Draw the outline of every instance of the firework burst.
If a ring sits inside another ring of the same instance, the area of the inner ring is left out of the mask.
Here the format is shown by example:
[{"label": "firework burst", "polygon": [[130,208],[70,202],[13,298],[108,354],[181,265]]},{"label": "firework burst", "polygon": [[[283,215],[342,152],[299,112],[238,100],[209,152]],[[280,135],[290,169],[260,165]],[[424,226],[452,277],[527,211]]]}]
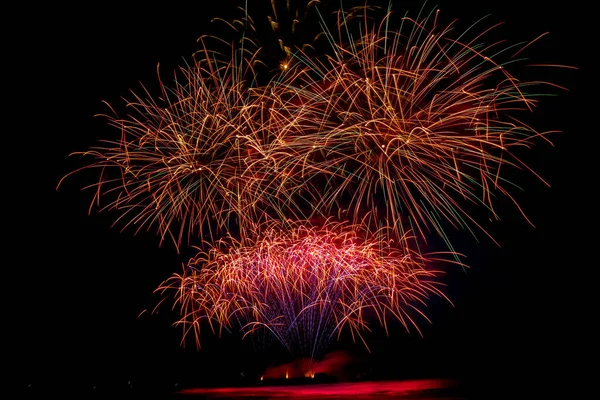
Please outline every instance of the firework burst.
[{"label": "firework burst", "polygon": [[178,322],[184,327],[185,335],[193,334],[199,346],[201,326],[209,327],[220,335],[223,329],[231,330],[237,327],[246,335],[254,335],[266,332],[273,334],[282,345],[295,355],[312,359],[321,356],[331,340],[339,336],[343,330],[348,330],[354,339],[363,339],[362,334],[374,320],[386,329],[391,318],[398,321],[409,331],[418,330],[418,319],[428,320],[423,310],[431,296],[445,297],[442,291],[441,271],[432,269],[432,264],[448,263],[448,254],[432,254],[425,256],[406,247],[407,239],[399,246],[383,232],[369,233],[359,226],[328,222],[320,228],[307,228],[305,224],[298,224],[295,230],[277,223],[262,228],[260,237],[242,244],[233,240],[222,241],[208,251],[202,251],[190,261],[183,274],[176,274],[161,285],[159,291],[175,295],[175,304],[181,308],[182,319]]},{"label": "firework burst", "polygon": [[413,229],[426,239],[433,231],[449,243],[443,227],[446,222],[457,228],[486,230],[470,214],[473,204],[486,209],[491,218],[496,219],[495,198],[500,194],[508,197],[518,205],[510,192],[514,187],[503,172],[512,168],[530,170],[514,153],[514,149],[533,146],[538,140],[547,140],[548,132],[539,132],[517,118],[522,111],[530,112],[537,104],[536,88],[552,83],[517,80],[509,71],[525,44],[507,47],[500,42],[485,43],[485,36],[493,27],[468,37],[467,32],[455,36],[453,26],[437,26],[437,11],[419,19],[404,17],[396,19],[390,10],[380,19],[370,19],[369,7],[360,7],[338,12],[334,30],[325,29],[321,38],[328,50],[323,57],[305,56],[301,50],[293,54],[294,68],[286,75],[290,102],[314,111],[309,119],[302,122],[302,134],[287,140],[303,157],[296,160],[302,175],[320,180],[321,200],[312,206],[322,214],[343,213],[340,217],[377,226],[383,223],[394,226],[400,238],[407,229]]},{"label": "firework burst", "polygon": [[[134,94],[126,105],[131,112],[125,116],[107,115],[108,123],[122,131],[119,140],[109,141],[84,153],[96,158],[92,166],[102,170],[96,189],[95,203],[99,205],[101,196],[108,195],[101,209],[119,210],[125,226],[156,227],[162,238],[170,237],[177,246],[209,237],[213,240],[237,230],[240,238],[250,226],[272,219],[281,221],[333,216],[375,228],[385,224],[394,227],[396,239],[413,230],[425,239],[434,232],[452,246],[445,232],[445,223],[462,229],[483,228],[471,214],[473,204],[487,210],[489,218],[498,218],[494,199],[499,194],[511,197],[512,184],[502,172],[510,168],[529,169],[512,150],[531,146],[549,132],[538,132],[517,118],[519,111],[533,109],[537,98],[527,90],[545,83],[518,80],[507,71],[523,47],[502,47],[501,43],[484,43],[485,31],[467,40],[467,34],[453,35],[453,26],[437,26],[437,11],[419,19],[395,18],[390,9],[381,19],[370,18],[374,9],[366,6],[337,11],[335,25],[329,24],[313,4],[311,15],[319,15],[322,31],[314,40],[322,55],[314,58],[303,51],[307,46],[285,46],[285,68],[274,68],[266,81],[257,77],[255,66],[264,64],[264,49],[248,37],[226,47],[230,53],[218,53],[205,38],[194,62],[181,68],[172,86],[162,85],[160,96]],[[249,33],[256,30],[252,19],[247,17],[230,25]],[[275,34],[279,25],[274,16],[268,20]],[[113,177],[105,171],[110,169],[118,171]]]},{"label": "firework burst", "polygon": [[160,80],[161,95],[154,97],[145,89],[140,93],[132,92],[132,99],[125,99],[128,112],[123,118],[111,108],[112,113],[103,115],[110,125],[121,131],[118,140],[106,140],[87,151],[76,153],[94,158],[86,167],[100,170],[98,182],[85,188],[96,190],[91,205],[121,213],[116,222],[123,222],[124,228],[135,225],[137,230],[155,228],[163,240],[168,236],[178,248],[199,237],[210,240],[235,231],[242,237],[245,229],[268,217],[282,219],[302,213],[294,199],[301,198],[296,192],[309,189],[309,184],[287,166],[287,160],[294,157],[284,139],[302,128],[298,121],[308,119],[300,108],[288,111],[286,101],[275,92],[281,85],[254,86],[256,53],[242,47],[231,47],[229,59],[205,46],[203,51],[196,53],[194,62],[180,68],[171,85],[166,85]]}]

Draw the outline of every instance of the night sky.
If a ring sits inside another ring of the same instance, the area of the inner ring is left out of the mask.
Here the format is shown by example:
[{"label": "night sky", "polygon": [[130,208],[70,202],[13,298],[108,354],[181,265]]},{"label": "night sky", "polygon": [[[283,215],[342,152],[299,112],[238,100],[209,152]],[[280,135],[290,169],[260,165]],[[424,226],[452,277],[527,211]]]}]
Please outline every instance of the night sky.
[{"label": "night sky", "polygon": [[[149,313],[159,298],[152,291],[173,272],[179,272],[186,259],[167,242],[161,247],[154,231],[139,233],[113,225],[116,213],[87,213],[93,192],[79,190],[87,183],[78,174],[56,190],[59,179],[84,161],[68,154],[86,149],[114,131],[94,115],[107,111],[101,101],[120,106],[119,98],[143,82],[155,82],[157,62],[166,75],[197,49],[196,38],[211,31],[210,19],[232,8],[234,1],[165,2],[159,6],[88,3],[81,9],[53,3],[13,11],[18,19],[16,53],[9,61],[8,86],[17,89],[5,119],[5,134],[11,144],[3,149],[9,160],[3,200],[10,227],[5,230],[5,286],[10,287],[3,303],[8,311],[2,327],[9,337],[5,342],[19,386],[44,383],[86,385],[96,382],[159,381],[168,384],[205,375],[234,383],[255,360],[250,344],[232,335],[219,339],[207,333],[201,353],[189,341],[187,349],[180,346],[181,330],[170,325],[178,316],[164,308],[157,316]],[[472,5],[437,2],[447,18],[455,17],[467,24],[491,13],[490,22],[506,22],[497,33],[510,42],[533,39],[546,31],[551,32],[526,53],[537,62],[578,66],[580,70],[539,70],[540,80],[553,80],[571,90],[545,100],[526,120],[539,130],[561,130],[551,136],[555,147],[541,142],[522,157],[551,185],[550,189],[526,173],[511,173],[526,190],[515,195],[536,228],[531,227],[507,201],[498,203],[502,220],[488,225],[501,247],[481,235],[479,244],[465,232],[453,232],[453,240],[472,268],[449,274],[447,292],[455,306],[436,300],[430,306],[431,325],[422,324],[424,338],[398,329],[388,338],[377,330],[368,336],[372,354],[367,356],[360,344],[339,343],[370,361],[369,372],[380,377],[450,376],[484,384],[516,385],[519,381],[531,386],[554,383],[575,390],[567,380],[587,356],[588,323],[598,313],[586,314],[596,244],[595,203],[596,166],[591,153],[597,139],[594,104],[589,99],[592,87],[586,65],[597,45],[592,40],[593,26],[584,20],[591,11],[568,3],[556,9],[538,0]],[[396,2],[395,11],[417,11],[421,2]]]}]

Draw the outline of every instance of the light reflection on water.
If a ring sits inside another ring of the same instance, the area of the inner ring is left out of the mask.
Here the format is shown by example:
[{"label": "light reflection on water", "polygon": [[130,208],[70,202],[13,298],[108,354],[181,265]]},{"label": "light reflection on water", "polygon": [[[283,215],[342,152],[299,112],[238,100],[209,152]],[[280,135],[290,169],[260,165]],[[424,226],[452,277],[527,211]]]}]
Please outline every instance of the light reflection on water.
[{"label": "light reflection on water", "polygon": [[449,380],[429,379],[425,380],[355,382],[290,386],[265,386],[238,388],[201,388],[187,389],[180,392],[177,397],[183,400],[216,399],[251,399],[256,400],[279,399],[305,399],[309,400],[324,399],[373,399],[436,400],[463,400],[457,393],[458,382]]},{"label": "light reflection on water", "polygon": [[355,400],[368,399],[439,400],[466,400],[458,381],[439,379],[422,379],[418,380],[401,380],[323,383],[289,384],[270,383],[241,387],[193,387],[177,391],[172,388],[157,388],[135,386],[119,387],[105,385],[85,387],[59,387],[51,385],[36,385],[26,388],[23,398],[46,400],[67,395],[71,398],[99,400],[103,399],[178,400],[222,400],[226,399],[249,400],[276,400],[281,399],[318,400],[351,399]]}]

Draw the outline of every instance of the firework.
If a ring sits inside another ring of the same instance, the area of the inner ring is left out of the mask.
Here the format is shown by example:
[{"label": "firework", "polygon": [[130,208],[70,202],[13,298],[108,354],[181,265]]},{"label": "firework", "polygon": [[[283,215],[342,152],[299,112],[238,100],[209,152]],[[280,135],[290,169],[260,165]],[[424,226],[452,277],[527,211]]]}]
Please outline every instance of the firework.
[{"label": "firework", "polygon": [[201,326],[209,327],[220,335],[223,329],[231,330],[238,327],[246,336],[268,331],[293,354],[313,359],[322,355],[328,344],[344,330],[348,330],[354,339],[363,339],[362,334],[374,319],[387,330],[389,319],[397,320],[409,331],[418,329],[418,318],[428,319],[423,311],[430,296],[444,296],[440,281],[441,271],[432,269],[433,264],[448,261],[444,254],[421,255],[405,246],[406,240],[401,246],[387,239],[383,232],[368,234],[360,227],[339,223],[328,222],[321,228],[307,228],[305,224],[298,224],[294,230],[282,230],[280,222],[264,228],[260,237],[245,244],[230,240],[219,243],[208,251],[201,251],[198,256],[190,261],[183,274],[175,274],[158,289],[175,295],[175,304],[180,306],[182,318],[179,322],[187,335],[193,334],[199,345]]},{"label": "firework", "polygon": [[[162,238],[170,237],[177,246],[209,237],[215,240],[236,230],[241,238],[245,229],[272,219],[281,221],[333,216],[375,228],[385,224],[394,227],[396,239],[412,229],[425,239],[434,232],[452,248],[443,225],[469,229],[481,226],[471,213],[474,204],[496,219],[495,198],[499,193],[513,199],[504,169],[528,167],[512,152],[515,148],[531,146],[548,132],[539,132],[517,119],[519,111],[533,109],[537,99],[527,91],[541,82],[519,81],[507,71],[521,47],[506,48],[497,43],[483,44],[484,32],[468,39],[466,34],[455,36],[451,26],[438,27],[436,12],[419,19],[397,18],[389,11],[379,20],[368,18],[374,10],[366,6],[337,12],[335,29],[320,15],[316,1],[303,15],[319,17],[322,31],[313,41],[321,56],[308,56],[303,46],[283,45],[285,56],[266,78],[258,78],[255,66],[265,64],[264,48],[247,38],[219,53],[206,39],[193,62],[181,68],[172,85],[162,85],[159,97],[145,91],[126,101],[129,114],[121,118],[114,113],[105,117],[122,132],[119,140],[107,141],[85,153],[96,158],[90,166],[102,170],[93,201],[104,209],[120,210],[123,226],[156,227]],[[245,32],[257,30],[252,18],[230,24]],[[270,25],[277,34],[280,20],[270,17]]]},{"label": "firework", "polygon": [[443,224],[465,229],[483,228],[471,214],[474,205],[486,210],[491,219],[499,218],[495,208],[497,195],[505,195],[517,204],[510,191],[515,186],[508,181],[506,172],[512,168],[530,170],[515,154],[515,149],[531,146],[551,132],[539,132],[518,119],[521,112],[530,112],[537,104],[537,90],[550,83],[518,80],[509,71],[524,45],[506,47],[500,42],[485,43],[486,36],[493,27],[468,37],[467,32],[456,36],[452,25],[437,26],[437,11],[419,19],[395,18],[390,10],[380,19],[370,19],[370,8],[361,7],[337,12],[336,25],[323,23],[324,57],[307,56],[299,50],[293,54],[293,64],[286,76],[290,102],[313,111],[309,119],[302,121],[303,130],[299,136],[287,138],[289,146],[303,156],[295,160],[302,175],[320,181],[320,201],[311,205],[323,215],[335,213],[356,223],[393,225],[401,237],[406,229],[414,229],[423,239],[434,233],[448,241]]},{"label": "firework", "polygon": [[245,48],[232,47],[229,60],[206,46],[191,64],[181,67],[170,86],[160,81],[161,94],[155,97],[145,89],[140,94],[132,91],[132,99],[125,99],[129,113],[122,117],[115,112],[104,115],[109,125],[121,131],[118,140],[106,140],[88,151],[75,153],[93,157],[93,161],[83,169],[100,169],[98,181],[85,189],[96,189],[92,205],[119,212],[118,222],[123,222],[124,227],[156,228],[163,241],[168,236],[178,247],[196,237],[215,239],[234,230],[240,232],[264,219],[263,214],[280,219],[296,215],[295,191],[309,188],[296,173],[286,167],[285,160],[292,157],[287,148],[285,138],[289,130],[297,131],[302,109],[287,111],[283,99],[279,99],[271,86],[252,87],[255,77],[253,66],[256,54]]},{"label": "firework", "polygon": [[[144,88],[124,101],[129,112],[123,116],[114,110],[103,116],[121,135],[81,153],[94,159],[86,168],[100,170],[98,181],[88,187],[96,191],[91,205],[120,213],[117,219],[124,227],[153,228],[178,247],[197,243],[199,253],[180,274],[175,274],[157,289],[173,295],[182,316],[178,323],[200,344],[200,328],[208,325],[213,332],[238,328],[247,336],[270,333],[287,349],[300,357],[317,358],[334,338],[345,332],[366,345],[363,334],[374,320],[387,330],[390,319],[398,321],[409,331],[419,330],[416,318],[427,318],[423,310],[431,296],[444,296],[438,264],[461,263],[447,234],[447,226],[488,233],[472,211],[482,209],[489,219],[497,218],[497,196],[506,196],[518,206],[506,170],[530,170],[515,152],[549,136],[522,122],[521,115],[537,106],[537,89],[551,83],[519,80],[510,71],[530,42],[507,47],[500,41],[485,41],[493,27],[480,30],[477,24],[457,35],[453,25],[439,25],[437,10],[414,18],[396,16],[389,8],[380,19],[369,6],[337,10],[332,24],[314,0],[286,21],[293,35],[298,26],[320,26],[320,32],[293,40],[280,36],[284,21],[274,0],[268,22],[278,51],[262,45],[256,23],[243,8],[244,18],[228,23],[237,40],[202,37],[201,50],[166,83],[161,77],[157,96]],[[433,235],[442,238],[448,247],[446,253],[422,253],[419,245]]]}]

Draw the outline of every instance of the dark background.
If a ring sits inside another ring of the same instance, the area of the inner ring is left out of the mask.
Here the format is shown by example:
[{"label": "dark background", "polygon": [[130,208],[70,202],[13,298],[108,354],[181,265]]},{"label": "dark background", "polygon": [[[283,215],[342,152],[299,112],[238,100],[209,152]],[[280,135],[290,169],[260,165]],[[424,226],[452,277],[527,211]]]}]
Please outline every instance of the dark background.
[{"label": "dark background", "polygon": [[[177,316],[164,309],[156,316],[149,313],[158,299],[151,292],[186,261],[167,243],[160,249],[156,234],[111,227],[115,214],[88,212],[92,193],[78,190],[87,183],[73,179],[56,191],[59,179],[82,163],[68,154],[84,150],[113,130],[93,115],[107,111],[102,101],[114,104],[132,88],[155,79],[157,63],[166,74],[197,49],[196,38],[211,31],[210,19],[233,9],[234,0],[184,2],[110,4],[92,1],[81,8],[59,4],[14,8],[4,18],[15,18],[15,27],[8,38],[11,55],[7,60],[6,84],[13,92],[4,125],[6,170],[3,211],[9,223],[5,231],[5,316],[3,327],[14,380],[19,386],[88,386],[96,384],[126,385],[128,381],[169,385],[179,382],[235,382],[256,358],[249,345],[233,337],[217,338],[206,335],[203,350],[180,346],[181,330],[170,326]],[[367,356],[359,344],[344,346],[369,361],[368,371],[376,377],[413,377],[450,376],[497,391],[520,386],[576,390],[585,380],[581,367],[592,355],[590,321],[598,314],[586,312],[591,303],[595,260],[596,167],[595,162],[596,127],[591,74],[588,70],[596,46],[592,40],[591,11],[576,3],[552,7],[538,0],[472,4],[437,2],[445,16],[459,18],[463,27],[490,13],[490,23],[505,22],[497,34],[511,43],[530,40],[547,31],[551,32],[526,52],[536,62],[579,66],[579,70],[539,70],[541,80],[551,80],[571,90],[545,100],[527,120],[539,130],[562,130],[552,136],[554,147],[542,143],[522,156],[551,185],[550,189],[525,173],[514,175],[527,189],[517,197],[536,228],[530,227],[509,203],[500,203],[502,220],[489,226],[502,248],[482,236],[479,244],[465,232],[456,232],[454,240],[472,268],[450,275],[448,293],[455,307],[440,301],[431,304],[432,325],[423,324],[423,337],[408,335],[398,328],[389,338],[377,331],[368,337],[372,352]],[[420,2],[395,2],[395,11],[418,11]]]}]

